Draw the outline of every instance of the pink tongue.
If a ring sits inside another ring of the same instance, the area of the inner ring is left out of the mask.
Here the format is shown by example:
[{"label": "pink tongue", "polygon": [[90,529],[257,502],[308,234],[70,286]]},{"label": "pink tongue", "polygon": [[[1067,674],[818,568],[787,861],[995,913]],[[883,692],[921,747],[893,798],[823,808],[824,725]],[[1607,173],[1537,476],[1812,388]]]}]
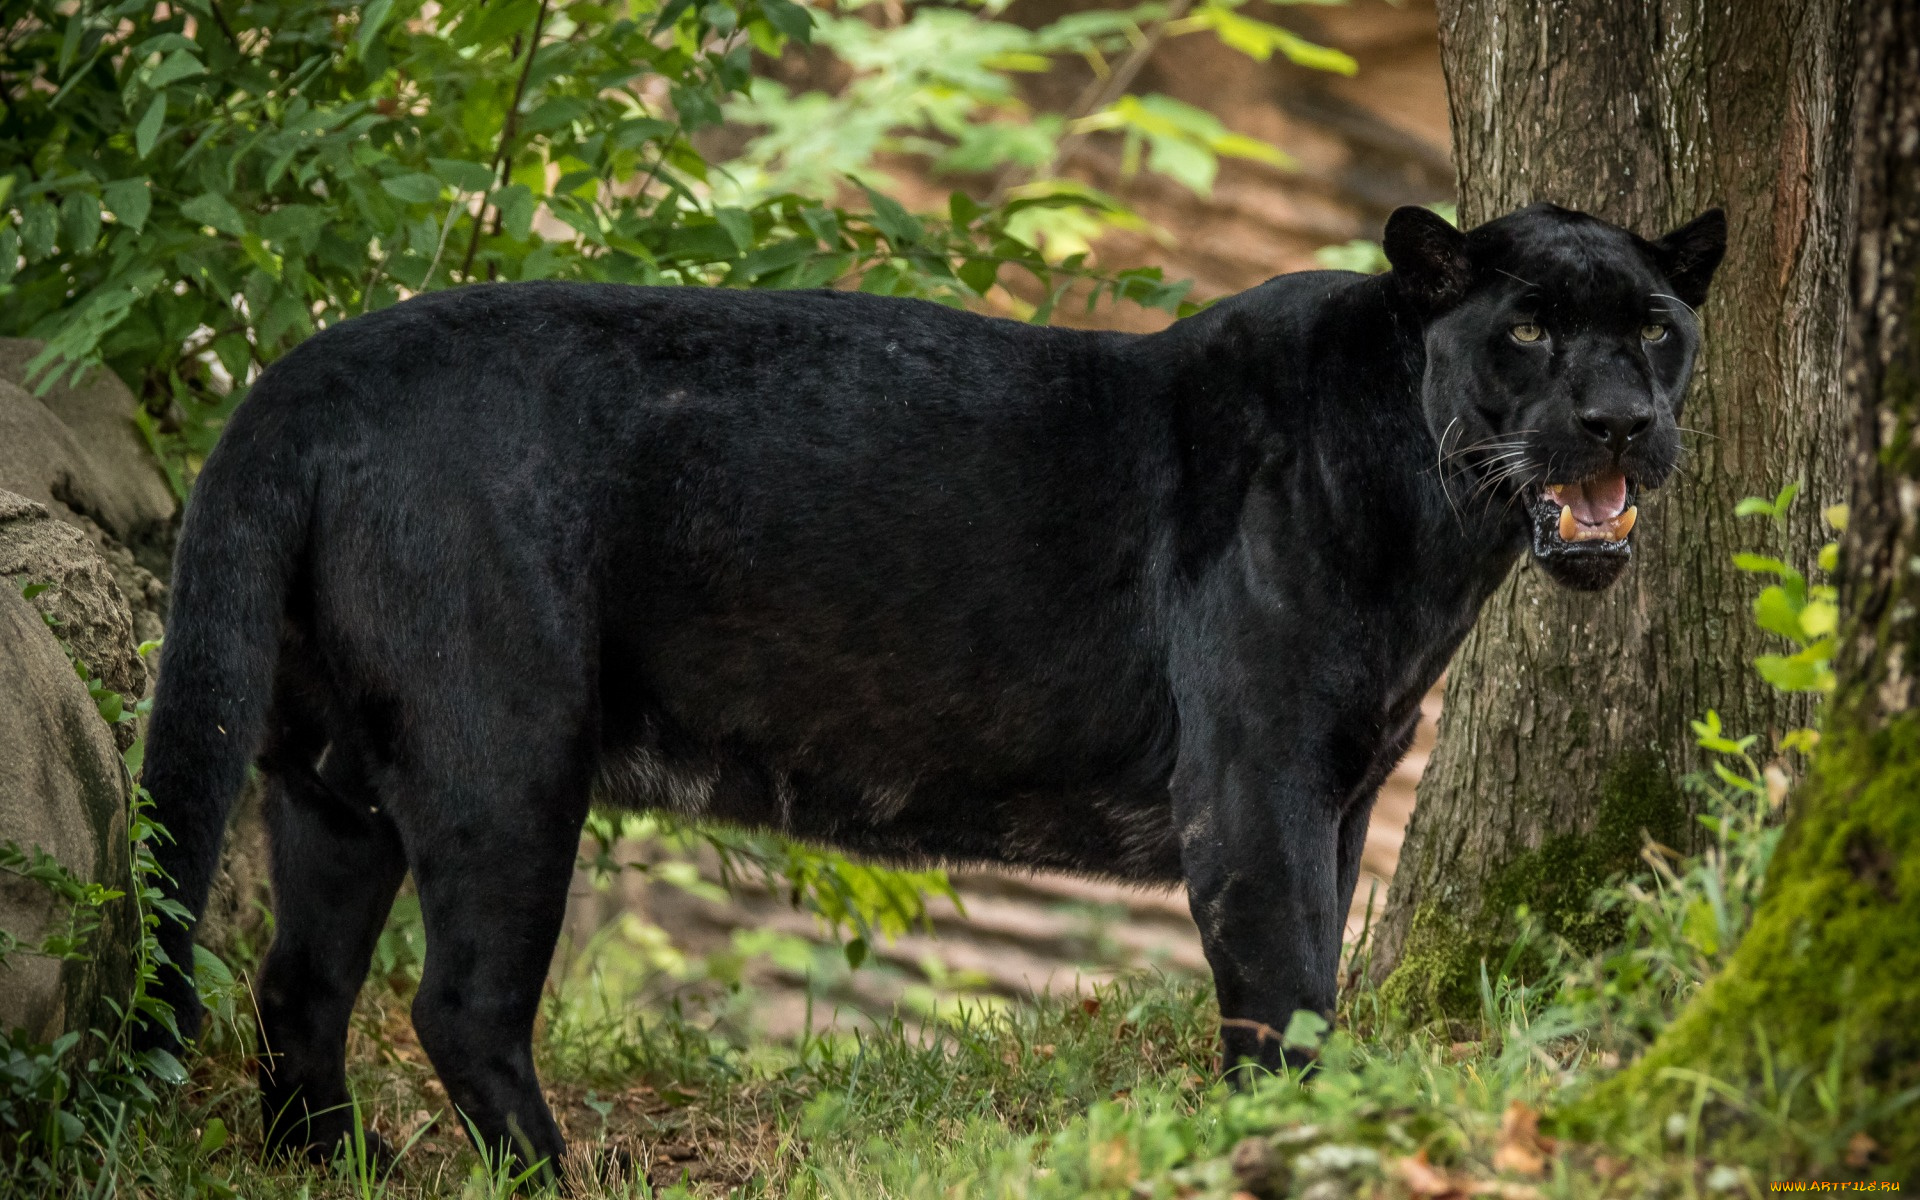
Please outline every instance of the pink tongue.
[{"label": "pink tongue", "polygon": [[1603,476],[1565,488],[1562,493],[1576,520],[1582,524],[1592,526],[1604,524],[1620,514],[1625,509],[1627,487],[1624,475],[1617,473]]}]

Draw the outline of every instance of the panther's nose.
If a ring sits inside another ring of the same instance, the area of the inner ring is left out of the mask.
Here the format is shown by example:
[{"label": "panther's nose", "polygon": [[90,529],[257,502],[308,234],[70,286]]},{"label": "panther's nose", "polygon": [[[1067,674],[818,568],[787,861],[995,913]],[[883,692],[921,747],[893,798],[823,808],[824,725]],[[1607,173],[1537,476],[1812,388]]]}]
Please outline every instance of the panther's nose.
[{"label": "panther's nose", "polygon": [[1587,409],[1577,414],[1580,425],[1588,434],[1616,455],[1623,453],[1634,439],[1646,431],[1652,423],[1651,410],[1638,405],[1616,405]]}]

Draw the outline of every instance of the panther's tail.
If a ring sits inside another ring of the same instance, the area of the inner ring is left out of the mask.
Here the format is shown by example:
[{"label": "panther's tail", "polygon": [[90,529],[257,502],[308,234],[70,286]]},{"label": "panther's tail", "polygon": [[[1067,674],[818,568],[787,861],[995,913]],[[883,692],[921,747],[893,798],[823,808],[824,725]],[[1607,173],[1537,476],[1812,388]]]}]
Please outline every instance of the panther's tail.
[{"label": "panther's tail", "polygon": [[[171,602],[144,765],[143,783],[153,800],[152,816],[165,831],[154,843],[163,893],[189,916],[162,911],[157,936],[165,956],[152,992],[171,1005],[182,1041],[197,1036],[202,1011],[193,984],[193,925],[203,913],[221,852],[227,817],[265,732],[290,584],[303,554],[313,488],[302,439],[288,429],[289,398],[272,394],[274,374],[262,377],[205,464],[188,506],[174,564]],[[178,1040],[149,1024],[144,1044],[177,1052]]]}]

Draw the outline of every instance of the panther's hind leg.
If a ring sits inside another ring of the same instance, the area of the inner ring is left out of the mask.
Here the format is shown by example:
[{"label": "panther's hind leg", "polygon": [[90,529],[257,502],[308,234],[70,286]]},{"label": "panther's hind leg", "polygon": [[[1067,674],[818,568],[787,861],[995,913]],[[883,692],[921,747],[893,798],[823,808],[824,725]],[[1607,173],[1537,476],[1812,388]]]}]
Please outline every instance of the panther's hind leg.
[{"label": "panther's hind leg", "polygon": [[543,1098],[532,1058],[532,1036],[541,994],[564,917],[594,763],[568,738],[535,749],[527,730],[495,726],[492,731],[517,744],[490,746],[488,772],[435,773],[417,779],[416,803],[398,816],[422,904],[427,946],[426,968],[412,1010],[415,1029],[458,1113],[481,1149],[497,1162],[509,1157],[557,1175],[566,1153],[562,1136]]},{"label": "panther's hind leg", "polygon": [[[300,761],[268,763],[270,783],[267,810],[276,927],[258,989],[262,1038],[261,1074],[263,1130],[272,1151],[301,1151],[322,1161],[352,1135],[354,1118],[343,1066],[349,1020],[376,942],[407,868],[399,836],[359,763],[337,748],[318,770]],[[370,1133],[367,1145],[376,1157],[384,1157],[384,1149]]]}]

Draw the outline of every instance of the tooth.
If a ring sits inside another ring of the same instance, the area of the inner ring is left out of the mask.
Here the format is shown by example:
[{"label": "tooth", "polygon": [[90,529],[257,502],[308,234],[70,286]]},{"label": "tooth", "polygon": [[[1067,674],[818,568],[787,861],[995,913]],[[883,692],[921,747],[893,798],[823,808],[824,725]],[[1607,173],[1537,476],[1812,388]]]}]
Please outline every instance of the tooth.
[{"label": "tooth", "polygon": [[1618,541],[1625,539],[1632,532],[1637,520],[1637,506],[1630,506],[1612,520],[1608,529],[1609,540]]},{"label": "tooth", "polygon": [[1560,513],[1558,533],[1562,540],[1571,542],[1579,539],[1578,525],[1574,517],[1570,506],[1563,506]]}]

